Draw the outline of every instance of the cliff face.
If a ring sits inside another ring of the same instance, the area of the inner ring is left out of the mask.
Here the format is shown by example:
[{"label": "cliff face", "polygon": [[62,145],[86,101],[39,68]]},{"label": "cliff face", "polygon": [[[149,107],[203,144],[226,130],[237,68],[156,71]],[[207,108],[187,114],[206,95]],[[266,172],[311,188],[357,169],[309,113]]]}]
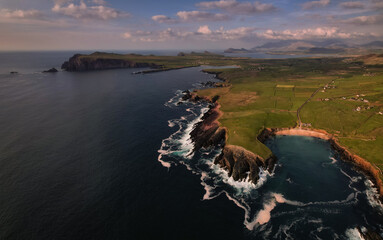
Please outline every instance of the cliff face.
[{"label": "cliff face", "polygon": [[102,70],[111,69],[126,68],[130,68],[151,67],[158,67],[157,65],[150,63],[138,63],[133,61],[116,58],[107,58],[85,57],[81,57],[85,55],[76,54],[67,61],[62,64],[61,68],[67,71],[79,71]]},{"label": "cliff face", "polygon": [[219,164],[223,168],[227,170],[229,176],[233,177],[233,179],[237,181],[246,179],[248,176],[250,181],[256,184],[259,178],[259,168],[265,166],[264,160],[259,156],[241,147],[237,146],[230,145],[226,145],[223,149],[221,154],[215,160],[215,164]]},{"label": "cliff face", "polygon": [[379,170],[372,165],[371,163],[360,157],[354,154],[353,154],[348,150],[339,144],[339,143],[336,139],[332,138],[328,140],[335,151],[336,150],[339,153],[342,160],[351,162],[352,163],[360,170],[362,171],[373,181],[377,188],[380,196],[380,200],[383,201],[383,183],[379,175]]},{"label": "cliff face", "polygon": [[[218,119],[222,114],[219,109],[220,107],[219,103],[214,103],[210,108],[208,112],[203,116],[202,121],[197,124],[191,134],[191,138],[195,144],[195,151],[212,146],[217,146],[221,143],[223,147],[222,152],[215,160],[214,163],[219,165],[227,171],[229,176],[233,177],[233,179],[237,181],[246,179],[248,177],[250,181],[256,184],[259,178],[259,168],[262,167],[269,170],[270,172],[274,169],[274,165],[277,159],[273,156],[265,160],[259,156],[239,146],[226,145],[226,129],[219,125]],[[194,99],[191,96],[190,99]]]}]

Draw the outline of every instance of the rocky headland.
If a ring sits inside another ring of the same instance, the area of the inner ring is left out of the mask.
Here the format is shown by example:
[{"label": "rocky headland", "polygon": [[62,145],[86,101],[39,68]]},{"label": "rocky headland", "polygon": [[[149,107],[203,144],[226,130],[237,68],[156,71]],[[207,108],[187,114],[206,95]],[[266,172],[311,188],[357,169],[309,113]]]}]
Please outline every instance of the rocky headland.
[{"label": "rocky headland", "polygon": [[[143,62],[138,62],[131,60],[124,59],[113,54],[110,56],[106,57],[104,53],[96,53],[89,55],[76,54],[67,61],[62,64],[61,68],[67,71],[77,72],[78,71],[104,70],[110,69],[129,68],[143,68],[145,67],[157,68],[161,67],[155,64]],[[103,57],[98,57],[99,54]]]},{"label": "rocky headland", "polygon": [[254,184],[258,183],[260,168],[272,172],[276,161],[276,157],[272,155],[269,159],[264,159],[260,156],[243,148],[243,147],[226,144],[227,136],[227,129],[221,126],[218,120],[222,115],[218,101],[218,96],[214,97],[211,99],[201,98],[194,92],[185,91],[183,100],[198,101],[207,101],[211,103],[209,110],[205,113],[200,122],[195,125],[193,130],[190,134],[191,138],[194,143],[194,150],[197,151],[202,148],[206,148],[214,146],[222,146],[222,153],[215,159],[214,163],[219,165],[228,172],[228,175],[237,181],[241,181],[247,179]]}]

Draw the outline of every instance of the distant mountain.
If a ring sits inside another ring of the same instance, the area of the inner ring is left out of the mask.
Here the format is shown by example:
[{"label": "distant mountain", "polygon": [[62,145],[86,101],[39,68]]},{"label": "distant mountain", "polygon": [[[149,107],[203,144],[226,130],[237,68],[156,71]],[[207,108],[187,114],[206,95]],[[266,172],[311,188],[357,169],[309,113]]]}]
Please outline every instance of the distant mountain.
[{"label": "distant mountain", "polygon": [[275,54],[342,54],[356,54],[360,55],[372,53],[383,53],[383,41],[375,41],[368,43],[359,45],[350,43],[347,43],[342,40],[336,39],[328,39],[323,41],[305,40],[287,40],[271,41],[261,45],[253,48],[249,50],[243,48],[239,49],[231,48],[225,50],[225,53],[244,53],[255,52]]},{"label": "distant mountain", "polygon": [[256,51],[246,49],[244,48],[237,49],[235,48],[229,48],[227,49],[223,52],[228,53],[252,53]]},{"label": "distant mountain", "polygon": [[372,42],[360,45],[361,47],[372,48],[383,48],[383,41],[374,41]]},{"label": "distant mountain", "polygon": [[269,42],[260,46],[255,47],[252,49],[257,50],[261,49],[274,50],[293,51],[300,50],[304,50],[312,48],[346,48],[350,47],[347,44],[340,40],[328,39],[330,40],[321,41],[299,40],[286,40],[271,42]]}]

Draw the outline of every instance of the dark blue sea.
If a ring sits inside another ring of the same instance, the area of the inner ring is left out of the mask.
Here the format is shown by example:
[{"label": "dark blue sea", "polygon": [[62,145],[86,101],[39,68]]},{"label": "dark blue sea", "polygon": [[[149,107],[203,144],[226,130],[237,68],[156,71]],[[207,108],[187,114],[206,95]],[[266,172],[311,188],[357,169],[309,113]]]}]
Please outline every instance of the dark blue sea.
[{"label": "dark blue sea", "polygon": [[40,73],[52,67],[58,67],[75,52],[2,52],[0,56],[0,239],[230,239],[361,239],[358,229],[383,234],[383,206],[376,200],[377,194],[370,181],[341,160],[326,141],[307,137],[284,136],[271,139],[266,143],[280,159],[273,174],[261,171],[261,181],[256,185],[246,182],[236,182],[212,162],[220,152],[220,147],[192,153],[193,145],[188,135],[208,107],[206,103],[195,104],[181,101],[182,91],[201,87],[201,82],[215,81],[214,76],[200,72],[203,67],[177,70],[144,75],[131,75],[136,69],[127,69],[74,73],[68,72]]}]

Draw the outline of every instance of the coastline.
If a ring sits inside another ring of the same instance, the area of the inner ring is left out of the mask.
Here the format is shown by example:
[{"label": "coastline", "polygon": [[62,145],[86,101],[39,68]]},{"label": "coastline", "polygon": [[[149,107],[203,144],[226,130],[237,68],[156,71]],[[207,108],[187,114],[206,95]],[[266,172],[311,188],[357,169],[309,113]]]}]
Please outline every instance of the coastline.
[{"label": "coastline", "polygon": [[333,135],[323,130],[318,129],[300,128],[265,128],[259,136],[259,139],[263,141],[270,137],[281,135],[305,136],[319,138],[328,141],[333,149],[338,153],[343,161],[347,161],[352,163],[355,167],[366,175],[374,184],[378,191],[380,199],[383,203],[383,183],[379,175],[379,170],[375,168],[372,164],[363,158],[353,153],[345,147],[340,144],[337,138]]},{"label": "coastline", "polygon": [[[354,167],[365,175],[371,180],[378,191],[380,201],[383,202],[383,183],[380,177],[380,172],[369,162],[363,158],[353,153],[345,147],[340,144],[338,139],[334,135],[327,132],[325,130],[299,127],[292,128],[264,128],[257,137],[260,142],[264,143],[267,138],[279,135],[289,135],[313,137],[322,139],[328,141],[333,149],[338,153],[343,161],[347,161],[353,164]],[[192,101],[204,100],[219,106],[216,110],[220,112],[213,121],[218,124],[221,128],[225,129],[225,133],[222,146],[222,154],[215,159],[214,163],[219,165],[228,171],[229,175],[232,175],[233,169],[235,164],[238,159],[246,159],[245,162],[249,162],[249,159],[254,162],[260,167],[266,169],[271,173],[274,169],[275,164],[277,160],[273,153],[269,158],[264,159],[258,155],[240,146],[230,145],[226,144],[228,138],[227,129],[221,126],[219,119],[223,114],[220,109],[220,106],[218,102],[219,97],[212,100],[207,97],[199,97],[197,92],[192,92],[192,97],[188,98]],[[215,72],[211,72],[204,70],[204,72],[211,74],[215,74],[215,78],[221,81],[226,82],[224,78],[219,76],[219,73]],[[233,158],[233,152],[237,152],[234,149],[238,150],[237,158]],[[244,179],[243,174],[240,174],[239,180]],[[252,181],[256,183],[257,178],[253,178]],[[251,171],[249,175],[254,175]],[[249,171],[249,167],[247,167],[247,171]],[[202,120],[202,125],[205,120]],[[210,110],[206,113],[209,114]]]}]

